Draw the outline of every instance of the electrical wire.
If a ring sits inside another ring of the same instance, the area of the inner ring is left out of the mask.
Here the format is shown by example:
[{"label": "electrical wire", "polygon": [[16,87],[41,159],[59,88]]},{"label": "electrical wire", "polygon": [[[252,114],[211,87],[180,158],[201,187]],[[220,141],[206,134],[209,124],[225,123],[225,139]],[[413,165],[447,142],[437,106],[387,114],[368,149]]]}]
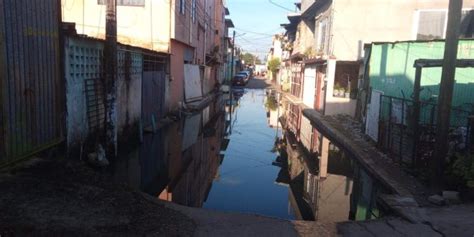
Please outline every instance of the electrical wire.
[{"label": "electrical wire", "polygon": [[278,7],[286,10],[291,12],[295,12],[295,10],[291,9],[290,9],[279,4],[275,3],[271,0],[267,0],[270,1],[268,2]]}]

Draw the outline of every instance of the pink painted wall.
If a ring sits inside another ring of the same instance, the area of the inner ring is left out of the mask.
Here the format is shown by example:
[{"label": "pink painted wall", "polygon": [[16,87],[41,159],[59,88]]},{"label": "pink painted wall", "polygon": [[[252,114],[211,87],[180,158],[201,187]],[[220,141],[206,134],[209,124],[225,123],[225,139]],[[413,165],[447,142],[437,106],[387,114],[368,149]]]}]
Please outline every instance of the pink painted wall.
[{"label": "pink painted wall", "polygon": [[186,47],[189,47],[184,44],[174,40],[171,40],[171,68],[170,72],[171,80],[169,84],[169,110],[171,111],[175,110],[179,108],[179,103],[184,101],[184,52]]}]

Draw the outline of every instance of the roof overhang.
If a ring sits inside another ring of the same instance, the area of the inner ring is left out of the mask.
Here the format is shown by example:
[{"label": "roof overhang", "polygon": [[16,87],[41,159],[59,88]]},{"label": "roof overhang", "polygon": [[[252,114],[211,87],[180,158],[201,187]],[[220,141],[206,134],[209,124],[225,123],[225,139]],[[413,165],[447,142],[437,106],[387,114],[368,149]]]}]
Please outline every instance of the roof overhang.
[{"label": "roof overhang", "polygon": [[290,58],[292,60],[304,60],[302,59],[306,56],[304,54],[298,53],[294,53],[296,54],[292,54]]},{"label": "roof overhang", "polygon": [[235,27],[232,20],[230,19],[225,19],[225,26],[228,28],[234,28]]},{"label": "roof overhang", "polygon": [[290,24],[298,24],[301,20],[301,14],[299,13],[291,13],[287,15],[287,17],[290,22]]},{"label": "roof overhang", "polygon": [[318,13],[318,11],[319,9],[327,4],[332,2],[332,0],[318,0],[313,3],[302,13],[301,14],[301,18],[306,19],[314,19]]},{"label": "roof overhang", "polygon": [[316,65],[321,65],[327,63],[327,60],[323,58],[312,58],[304,60],[304,63],[309,65],[318,64]]}]

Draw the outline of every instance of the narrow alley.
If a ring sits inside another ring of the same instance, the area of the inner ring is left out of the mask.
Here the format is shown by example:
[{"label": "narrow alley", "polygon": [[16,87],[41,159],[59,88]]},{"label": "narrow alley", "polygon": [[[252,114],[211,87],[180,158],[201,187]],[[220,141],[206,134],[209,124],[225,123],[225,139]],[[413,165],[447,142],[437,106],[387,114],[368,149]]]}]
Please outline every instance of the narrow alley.
[{"label": "narrow alley", "polygon": [[357,0],[125,0],[0,0],[0,237],[23,236],[398,236],[474,236],[474,77],[474,0]]}]

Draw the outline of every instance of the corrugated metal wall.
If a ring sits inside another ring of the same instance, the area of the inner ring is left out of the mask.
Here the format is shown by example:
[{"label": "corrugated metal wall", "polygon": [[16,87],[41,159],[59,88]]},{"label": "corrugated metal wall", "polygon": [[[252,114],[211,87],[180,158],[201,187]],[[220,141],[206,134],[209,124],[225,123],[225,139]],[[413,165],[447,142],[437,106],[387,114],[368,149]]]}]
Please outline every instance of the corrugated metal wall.
[{"label": "corrugated metal wall", "polygon": [[33,1],[29,0],[0,0],[0,118],[0,158],[0,163],[8,163],[24,157],[63,141],[63,107],[64,97],[60,75],[60,56],[59,39],[60,1],[54,0]]},{"label": "corrugated metal wall", "polygon": [[[402,98],[411,98],[413,92],[413,88],[415,73],[415,67],[413,67],[415,60],[422,58],[442,59],[444,55],[444,41],[439,41],[421,42],[410,42],[382,43],[373,44],[371,49],[369,67],[370,87],[376,90],[383,91],[385,95]],[[474,73],[474,68],[457,68],[455,78],[454,93],[452,105],[458,107],[462,107],[469,110],[474,101],[474,79],[472,76]],[[442,67],[437,68],[429,68],[423,69],[423,73],[421,81],[422,90],[420,96],[422,100],[426,100],[435,99],[439,93],[439,85],[441,77]],[[459,41],[458,54],[457,59],[474,59],[474,40],[470,39],[463,39]]]}]

